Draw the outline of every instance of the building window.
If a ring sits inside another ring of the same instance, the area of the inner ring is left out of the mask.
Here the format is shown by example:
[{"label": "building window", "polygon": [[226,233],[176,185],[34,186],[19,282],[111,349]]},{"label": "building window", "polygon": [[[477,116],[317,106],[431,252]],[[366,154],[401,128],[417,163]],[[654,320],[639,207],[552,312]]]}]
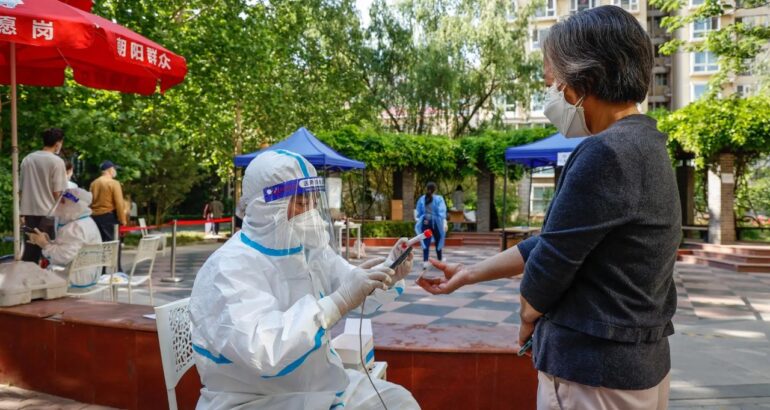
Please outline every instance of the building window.
[{"label": "building window", "polygon": [[546,212],[554,194],[554,189],[553,185],[539,185],[533,184],[532,191],[532,195],[530,199],[531,214],[536,215],[544,215]]},{"label": "building window", "polygon": [[660,86],[668,86],[668,75],[664,73],[663,74],[659,73],[655,75],[655,85]]},{"label": "building window", "polygon": [[547,35],[550,29],[546,28],[544,29],[536,29],[532,30],[532,35],[531,50],[537,50],[541,48],[541,44]]},{"label": "building window", "polygon": [[752,86],[750,85],[737,85],[736,88],[736,94],[741,97],[747,97],[752,95]]},{"label": "building window", "polygon": [[545,96],[544,92],[536,92],[531,96],[530,105],[531,116],[544,116],[544,106]]},{"label": "building window", "polygon": [[617,6],[621,7],[626,10],[635,12],[639,10],[639,5],[638,0],[613,0],[613,4]]},{"label": "building window", "polygon": [[697,52],[693,53],[692,70],[693,73],[706,73],[715,72],[719,70],[718,58],[715,54],[709,51],[704,51],[702,52]]},{"label": "building window", "polygon": [[708,91],[708,84],[706,83],[693,83],[691,87],[691,102],[697,101],[699,99]]},{"label": "building window", "polygon": [[571,0],[571,12],[575,13],[581,11],[596,7],[595,0]]},{"label": "building window", "polygon": [[757,15],[753,16],[737,17],[736,19],[736,23],[742,23],[748,28],[764,26],[770,26],[770,16],[766,15]]},{"label": "building window", "polygon": [[518,5],[516,0],[513,0],[509,2],[509,4],[507,13],[507,17],[509,21],[512,21],[516,19],[516,17],[517,9]]},{"label": "building window", "polygon": [[556,16],[555,0],[545,0],[545,4],[543,6],[539,7],[535,10],[535,17],[539,18],[543,18],[552,17]]},{"label": "building window", "polygon": [[516,112],[517,105],[517,101],[513,96],[509,95],[500,95],[496,100],[496,104],[499,109],[505,114],[510,114]]},{"label": "building window", "polygon": [[708,32],[719,29],[719,18],[717,17],[710,18],[698,20],[692,23],[691,38],[694,40],[707,38]]}]

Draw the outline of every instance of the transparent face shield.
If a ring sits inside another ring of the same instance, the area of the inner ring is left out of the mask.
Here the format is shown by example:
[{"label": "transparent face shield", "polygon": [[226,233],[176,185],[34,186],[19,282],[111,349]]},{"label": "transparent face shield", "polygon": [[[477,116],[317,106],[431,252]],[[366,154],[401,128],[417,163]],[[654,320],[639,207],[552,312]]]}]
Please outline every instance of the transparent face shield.
[{"label": "transparent face shield", "polygon": [[278,247],[284,249],[294,248],[299,244],[307,251],[329,248],[336,252],[337,245],[326,194],[324,178],[320,177],[311,177],[292,180],[263,189],[263,197],[267,206],[281,201],[287,204],[285,217],[289,228],[286,234],[286,244],[277,243]]},{"label": "transparent face shield", "polygon": [[47,218],[67,219],[69,217],[73,218],[78,215],[72,215],[80,212],[81,208],[79,204],[80,200],[76,195],[69,190],[65,190],[46,215]]}]

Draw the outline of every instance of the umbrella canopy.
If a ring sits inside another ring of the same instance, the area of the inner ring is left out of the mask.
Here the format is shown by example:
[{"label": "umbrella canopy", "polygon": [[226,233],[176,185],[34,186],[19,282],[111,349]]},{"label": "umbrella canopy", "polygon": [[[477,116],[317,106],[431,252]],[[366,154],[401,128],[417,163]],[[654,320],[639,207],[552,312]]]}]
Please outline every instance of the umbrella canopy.
[{"label": "umbrella canopy", "polygon": [[301,127],[287,138],[273,145],[262,150],[237,156],[233,159],[236,167],[246,167],[257,155],[266,150],[276,150],[281,149],[295,152],[303,156],[318,169],[327,170],[338,170],[342,171],[354,169],[365,169],[365,163],[347,158],[343,156],[317,139],[312,133],[305,128]]},{"label": "umbrella canopy", "polygon": [[148,95],[154,93],[158,87],[163,91],[183,81],[187,71],[186,60],[159,45],[113,22],[87,12],[91,5],[90,0],[69,0],[77,8],[55,0],[0,0],[0,83],[11,85],[11,127],[14,210],[14,252],[16,260],[20,259],[20,244],[19,205],[16,85],[57,86],[64,84],[66,68],[72,68],[75,81],[87,87]]},{"label": "umbrella canopy", "polygon": [[[103,18],[55,0],[40,0],[20,2],[16,0],[0,0],[0,83],[10,84],[10,46],[15,43],[16,51],[17,83],[38,86],[59,86],[64,83],[66,67],[72,68],[75,81],[87,87],[148,95],[154,93],[158,86],[164,91],[183,81],[187,71],[186,62],[182,57],[124,27]],[[13,8],[3,7],[4,3],[17,3]]]},{"label": "umbrella canopy", "polygon": [[527,167],[532,168],[557,165],[558,157],[559,153],[570,153],[587,137],[573,138],[566,138],[558,132],[546,138],[533,143],[520,146],[508,147],[505,152],[505,160],[507,164],[517,163]]}]

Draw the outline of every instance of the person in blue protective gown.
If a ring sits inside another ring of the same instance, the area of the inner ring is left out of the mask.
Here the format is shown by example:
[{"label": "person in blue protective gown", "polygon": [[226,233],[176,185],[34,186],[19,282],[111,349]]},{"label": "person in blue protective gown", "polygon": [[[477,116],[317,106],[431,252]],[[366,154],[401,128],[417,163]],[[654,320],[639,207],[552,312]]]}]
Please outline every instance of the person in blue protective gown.
[{"label": "person in blue protective gown", "polygon": [[363,372],[343,369],[342,361],[330,346],[330,328],[344,315],[364,302],[365,311],[370,312],[404,292],[404,278],[411,269],[411,257],[394,271],[386,267],[403,252],[400,240],[383,263],[382,258],[356,267],[344,260],[333,248],[334,234],[325,200],[323,178],[319,178],[314,167],[300,155],[287,151],[266,151],[255,158],[246,169],[243,184],[243,195],[237,211],[243,219],[243,229],[209,257],[196,276],[190,303],[193,347],[197,369],[204,385],[197,409],[359,409],[382,408],[378,392],[388,407],[394,409],[418,409],[418,405],[410,393],[401,386],[381,380],[374,380],[376,391]]},{"label": "person in blue protective gown", "polygon": [[418,235],[428,229],[432,230],[432,236],[422,241],[423,257],[423,268],[426,269],[430,267],[428,260],[431,241],[435,244],[436,254],[439,261],[443,260],[442,255],[446,234],[444,226],[447,216],[447,208],[443,196],[435,194],[437,187],[435,183],[429,182],[426,186],[426,193],[418,199],[416,207],[416,220],[415,231]]}]

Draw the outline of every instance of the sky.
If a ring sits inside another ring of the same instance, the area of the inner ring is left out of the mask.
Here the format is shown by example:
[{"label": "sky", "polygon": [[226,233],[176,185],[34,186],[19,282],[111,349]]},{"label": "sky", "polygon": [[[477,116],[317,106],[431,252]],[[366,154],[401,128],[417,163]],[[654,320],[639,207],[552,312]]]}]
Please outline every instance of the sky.
[{"label": "sky", "polygon": [[369,14],[369,10],[373,1],[374,0],[356,0],[356,8],[358,9],[362,24],[363,27],[368,27],[370,21]]}]

